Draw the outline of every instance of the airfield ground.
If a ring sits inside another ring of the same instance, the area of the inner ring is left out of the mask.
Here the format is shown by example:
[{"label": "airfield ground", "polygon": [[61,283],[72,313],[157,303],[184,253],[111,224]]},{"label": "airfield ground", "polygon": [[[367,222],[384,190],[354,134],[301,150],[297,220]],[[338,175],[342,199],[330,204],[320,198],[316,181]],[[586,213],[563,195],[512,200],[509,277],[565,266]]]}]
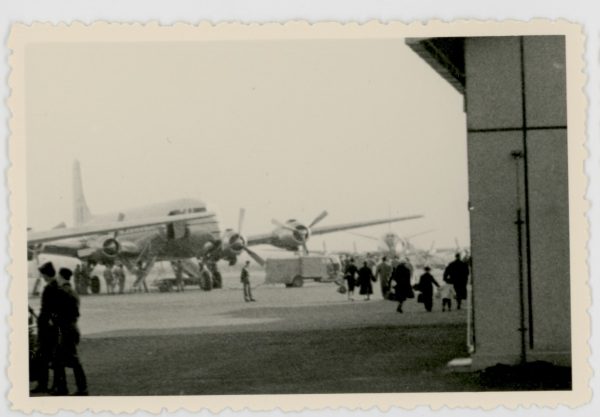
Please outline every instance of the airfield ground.
[{"label": "airfield ground", "polygon": [[[82,296],[80,325],[83,336],[79,353],[87,373],[91,395],[178,395],[284,393],[418,392],[435,391],[479,391],[483,389],[503,389],[500,379],[491,387],[482,386],[481,374],[450,372],[445,364],[452,359],[467,356],[465,310],[442,313],[438,299],[432,313],[428,313],[413,300],[407,303],[404,314],[395,313],[396,303],[382,300],[376,284],[372,301],[364,301],[358,295],[353,303],[337,292],[333,283],[310,283],[301,288],[288,289],[282,286],[261,286],[262,276],[253,275],[256,303],[244,303],[237,274],[224,274],[224,289],[207,292],[194,288],[181,293],[162,293]],[[37,310],[39,298],[31,298],[30,302]]]}]

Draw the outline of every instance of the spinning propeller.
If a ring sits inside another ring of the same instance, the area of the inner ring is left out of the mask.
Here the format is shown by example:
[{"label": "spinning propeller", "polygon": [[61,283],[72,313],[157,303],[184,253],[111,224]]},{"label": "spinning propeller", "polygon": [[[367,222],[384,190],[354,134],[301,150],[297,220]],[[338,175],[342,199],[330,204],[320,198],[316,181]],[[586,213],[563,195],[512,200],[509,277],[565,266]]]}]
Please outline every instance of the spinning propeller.
[{"label": "spinning propeller", "polygon": [[242,232],[243,224],[245,216],[245,208],[240,208],[238,220],[237,240],[232,245],[233,249],[241,250],[245,251],[255,262],[264,267],[265,262],[263,258],[261,257],[247,246],[246,241],[243,237]]},{"label": "spinning propeller", "polygon": [[292,233],[295,240],[301,245],[303,249],[305,254],[308,254],[308,249],[306,244],[309,237],[311,233],[311,229],[320,222],[328,215],[328,211],[323,211],[317,216],[313,219],[311,223],[307,226],[298,222],[290,223],[283,223],[275,219],[272,219],[272,223],[277,226],[283,229],[288,230]]}]

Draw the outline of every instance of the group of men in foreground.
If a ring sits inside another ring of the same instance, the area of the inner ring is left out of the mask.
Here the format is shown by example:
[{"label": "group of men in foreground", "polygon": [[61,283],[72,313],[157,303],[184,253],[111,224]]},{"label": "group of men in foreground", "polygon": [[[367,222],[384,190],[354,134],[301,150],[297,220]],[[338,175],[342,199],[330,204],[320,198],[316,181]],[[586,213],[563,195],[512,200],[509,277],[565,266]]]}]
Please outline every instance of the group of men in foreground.
[{"label": "group of men in foreground", "polygon": [[[88,396],[86,376],[77,354],[77,346],[80,340],[80,334],[77,324],[79,316],[79,297],[70,284],[70,280],[73,274],[69,268],[61,268],[57,274],[52,262],[46,262],[38,269],[46,284],[42,293],[40,313],[37,317],[37,346],[30,366],[34,368],[38,385],[30,392],[35,393],[48,393],[52,395],[69,395],[66,378],[65,368],[69,367],[73,369],[77,390],[73,395]],[[49,370],[53,370],[53,385],[48,388]],[[35,317],[35,312],[30,308],[30,314]]]}]

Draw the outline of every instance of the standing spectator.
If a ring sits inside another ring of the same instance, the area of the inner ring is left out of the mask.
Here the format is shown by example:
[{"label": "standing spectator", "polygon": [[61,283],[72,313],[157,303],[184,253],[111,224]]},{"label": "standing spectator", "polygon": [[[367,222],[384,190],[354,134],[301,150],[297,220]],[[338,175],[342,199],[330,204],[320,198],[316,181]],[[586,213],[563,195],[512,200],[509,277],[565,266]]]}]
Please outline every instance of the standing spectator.
[{"label": "standing spectator", "polygon": [[414,298],[411,281],[412,273],[408,266],[407,266],[405,262],[400,262],[394,269],[392,275],[392,279],[395,283],[394,288],[395,297],[398,302],[397,312],[402,313],[403,311],[402,306],[405,301],[410,298]]},{"label": "standing spectator", "polygon": [[373,292],[371,282],[375,280],[372,269],[368,262],[364,261],[362,266],[358,271],[360,290],[360,294],[365,296],[365,301],[370,300],[370,296]]},{"label": "standing spectator", "polygon": [[390,280],[392,272],[392,267],[388,262],[386,257],[384,256],[381,263],[377,266],[376,273],[376,278],[379,278],[380,282],[382,297],[387,300],[390,290]]},{"label": "standing spectator", "polygon": [[91,284],[91,278],[92,272],[95,266],[92,262],[87,262],[82,265],[81,270],[81,287],[82,291],[81,294],[88,295]]},{"label": "standing spectator", "polygon": [[123,294],[124,293],[126,277],[125,272],[123,268],[123,264],[119,262],[120,263],[117,263],[116,267],[113,272],[114,280],[118,286],[118,290],[119,294]]},{"label": "standing spectator", "polygon": [[182,265],[181,260],[176,260],[173,264],[173,268],[175,273],[176,291],[179,292],[183,292],[184,290],[183,275],[183,269]]},{"label": "standing spectator", "polygon": [[469,268],[468,264],[462,261],[459,252],[455,256],[455,260],[448,265],[445,270],[443,276],[444,282],[451,283],[454,287],[457,303],[457,309],[461,309],[461,302],[467,298],[467,286],[469,274]]},{"label": "standing spectator", "polygon": [[86,377],[77,353],[77,346],[80,340],[80,333],[77,324],[79,316],[79,299],[77,295],[70,285],[70,279],[72,274],[71,270],[62,267],[59,272],[60,296],[60,301],[56,319],[60,336],[56,359],[55,374],[58,385],[53,395],[68,395],[68,390],[65,372],[65,367],[69,367],[73,369],[77,390],[74,395],[83,396],[88,396]]},{"label": "standing spectator", "polygon": [[112,268],[112,264],[108,263],[105,266],[104,272],[103,274],[106,286],[106,290],[107,294],[113,294],[114,292],[114,276]]},{"label": "standing spectator", "polygon": [[427,312],[431,312],[433,304],[433,300],[434,286],[439,288],[439,285],[435,279],[430,273],[431,269],[429,266],[425,266],[424,269],[425,273],[421,275],[418,285],[417,283],[417,289],[421,292],[420,297],[421,301],[424,305]]},{"label": "standing spectator", "polygon": [[354,259],[350,258],[347,262],[344,272],[344,278],[347,282],[348,289],[347,294],[348,292],[348,300],[353,301],[355,282],[356,284],[356,274],[358,273],[358,269],[354,264]]},{"label": "standing spectator", "polygon": [[[56,322],[56,316],[60,299],[60,291],[58,283],[56,279],[56,272],[52,262],[46,262],[38,270],[46,283],[41,298],[41,308],[37,319],[38,333],[38,348],[39,368],[37,385],[30,393],[48,393],[48,376],[50,363],[54,362],[56,349],[58,342],[58,330]],[[53,391],[57,385],[56,373],[55,371],[54,376]]]},{"label": "standing spectator", "polygon": [[251,287],[249,279],[250,275],[249,270],[250,261],[246,261],[242,269],[241,274],[241,281],[243,285],[243,289],[244,299],[247,302],[252,302],[257,301],[252,297]]},{"label": "standing spectator", "polygon": [[82,268],[80,264],[77,264],[73,272],[74,286],[75,290],[78,294],[82,294],[83,292],[83,279]]},{"label": "standing spectator", "polygon": [[143,286],[144,292],[148,293],[148,289],[146,281],[146,272],[144,268],[143,269],[143,264],[141,260],[137,262],[136,270],[135,271],[136,275],[136,279],[133,285],[133,289],[136,293],[137,291],[141,292]]},{"label": "standing spectator", "polygon": [[219,270],[217,263],[213,259],[209,259],[206,263],[207,268],[210,273],[212,277],[212,287],[218,289],[222,288],[223,284],[222,283],[222,276]]}]

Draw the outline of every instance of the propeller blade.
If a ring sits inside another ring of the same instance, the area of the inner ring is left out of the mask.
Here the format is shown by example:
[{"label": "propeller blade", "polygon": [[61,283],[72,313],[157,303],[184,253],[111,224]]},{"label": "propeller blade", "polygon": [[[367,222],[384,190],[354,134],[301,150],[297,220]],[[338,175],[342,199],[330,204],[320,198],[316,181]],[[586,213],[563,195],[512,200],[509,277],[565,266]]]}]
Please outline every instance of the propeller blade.
[{"label": "propeller blade", "polygon": [[308,255],[309,253],[306,243],[307,242],[303,242],[302,245],[303,250],[305,255]]},{"label": "propeller blade", "polygon": [[263,258],[258,255],[258,254],[247,247],[245,246],[243,249],[255,262],[261,266],[264,266],[265,262]]},{"label": "propeller blade", "polygon": [[309,227],[309,229],[313,227],[325,218],[328,214],[329,213],[325,210],[317,216],[310,224],[308,227]]},{"label": "propeller blade", "polygon": [[296,230],[296,229],[290,226],[280,222],[278,220],[274,219],[272,219],[271,223],[278,227],[282,228],[295,232]]},{"label": "propeller blade", "polygon": [[238,220],[238,229],[237,231],[241,236],[242,232],[242,228],[244,220],[245,214],[245,210],[244,208],[240,208]]}]

